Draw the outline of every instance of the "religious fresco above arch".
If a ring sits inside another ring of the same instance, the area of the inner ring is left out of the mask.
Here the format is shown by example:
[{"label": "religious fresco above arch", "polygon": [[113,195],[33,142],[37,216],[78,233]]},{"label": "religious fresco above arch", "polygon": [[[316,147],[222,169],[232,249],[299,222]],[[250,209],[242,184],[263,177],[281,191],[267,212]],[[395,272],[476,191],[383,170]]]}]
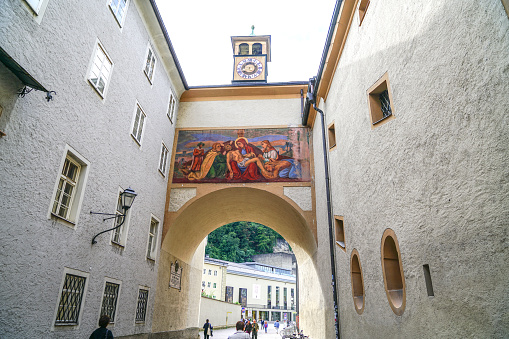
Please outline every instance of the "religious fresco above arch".
[{"label": "religious fresco above arch", "polygon": [[307,182],[311,180],[310,169],[310,132],[308,128],[302,127],[287,127],[285,128],[219,129],[201,130],[178,130],[178,135],[174,157],[173,183],[241,183],[264,182]]}]

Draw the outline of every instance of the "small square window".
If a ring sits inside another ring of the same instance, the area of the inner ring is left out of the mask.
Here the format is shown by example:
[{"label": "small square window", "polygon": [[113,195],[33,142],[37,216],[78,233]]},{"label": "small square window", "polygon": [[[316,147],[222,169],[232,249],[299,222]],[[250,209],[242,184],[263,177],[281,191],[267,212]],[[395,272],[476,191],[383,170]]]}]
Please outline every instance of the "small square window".
[{"label": "small square window", "polygon": [[216,286],[216,283],[213,283],[213,288],[216,288],[217,284]]},{"label": "small square window", "polygon": [[336,138],[335,129],[335,125],[336,124],[332,123],[328,126],[328,136],[329,146],[329,150],[333,150],[336,146]]},{"label": "small square window", "polygon": [[121,27],[126,16],[128,0],[111,0],[109,4],[110,9],[115,17],[115,18]]},{"label": "small square window", "polygon": [[362,0],[360,1],[359,10],[359,26],[361,25],[364,18],[367,10],[370,3],[370,0]]},{"label": "small square window", "polygon": [[370,117],[372,129],[377,127],[389,121],[394,119],[394,116],[392,104],[392,95],[389,84],[388,74],[386,73],[367,91],[368,95],[368,101],[370,113]]},{"label": "small square window", "polygon": [[116,309],[118,298],[119,293],[120,285],[112,282],[107,281],[105,285],[101,309],[101,315],[108,315],[110,318],[110,322],[113,323],[115,322]]},{"label": "small square window", "polygon": [[156,59],[155,55],[151,46],[149,45],[148,47],[147,56],[144,68],[144,71],[147,77],[151,84],[153,83],[153,79],[156,63]]},{"label": "small square window", "polygon": [[211,275],[212,274],[212,270],[209,270],[208,273],[208,275]]},{"label": "small square window", "polygon": [[136,110],[135,115],[133,121],[133,125],[131,134],[138,144],[141,145],[141,141],[144,124],[146,117],[145,113],[144,113],[139,104],[136,105]]},{"label": "small square window", "polygon": [[344,228],[343,217],[337,216],[335,216],[335,237],[336,243],[342,250],[346,252],[345,239]]},{"label": "small square window", "polygon": [[177,110],[177,102],[175,96],[173,92],[170,92],[170,97],[168,107],[167,115],[170,120],[170,122],[174,123],[174,117]]},{"label": "small square window", "polygon": [[211,285],[211,282],[208,282],[207,284],[207,288],[208,286],[210,289]]},{"label": "small square window", "polygon": [[148,303],[148,299],[149,291],[146,289],[140,288],[139,291],[137,306],[135,320],[136,323],[141,323],[145,322]]},{"label": "small square window", "polygon": [[110,77],[113,65],[111,60],[106,53],[103,47],[98,43],[96,47],[93,59],[88,78],[88,80],[97,92],[104,98],[107,87]]},{"label": "small square window", "polygon": [[159,225],[159,221],[154,218],[151,218],[151,221],[149,231],[149,235],[147,251],[147,258],[154,260],[155,260],[157,252],[157,238]]},{"label": "small square window", "polygon": [[76,274],[66,272],[59,302],[55,321],[55,325],[78,325],[85,289],[87,277]]},{"label": "small square window", "polygon": [[165,176],[167,163],[168,152],[169,152],[166,146],[162,143],[160,158],[159,163],[159,170],[163,176]]}]

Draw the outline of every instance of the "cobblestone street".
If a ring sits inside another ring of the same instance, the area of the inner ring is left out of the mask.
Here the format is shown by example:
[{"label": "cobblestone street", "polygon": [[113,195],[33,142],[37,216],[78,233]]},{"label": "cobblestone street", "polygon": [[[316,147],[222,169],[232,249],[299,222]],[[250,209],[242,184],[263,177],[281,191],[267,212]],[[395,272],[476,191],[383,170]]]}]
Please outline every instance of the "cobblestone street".
[{"label": "cobblestone street", "polygon": [[[269,323],[269,325],[267,329],[267,333],[266,334],[264,330],[260,330],[258,333],[258,338],[261,339],[281,339],[281,335],[276,333],[276,331],[273,325],[273,323]],[[229,329],[214,330],[213,333],[213,337],[210,338],[212,339],[226,339],[231,335],[236,332],[235,328],[227,328]],[[200,339],[203,339],[203,331],[201,331],[200,334]],[[282,328],[280,328],[279,333],[281,333]]]}]

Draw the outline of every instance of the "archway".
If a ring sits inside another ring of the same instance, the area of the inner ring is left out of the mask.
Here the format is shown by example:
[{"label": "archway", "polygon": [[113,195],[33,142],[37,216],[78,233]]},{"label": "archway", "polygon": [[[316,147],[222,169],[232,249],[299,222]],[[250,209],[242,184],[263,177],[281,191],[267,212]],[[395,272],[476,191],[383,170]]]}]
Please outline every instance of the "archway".
[{"label": "archway", "polygon": [[[310,225],[309,217],[290,199],[281,194],[274,193],[264,189],[249,187],[229,187],[210,191],[197,196],[187,202],[177,212],[169,213],[165,219],[166,229],[161,249],[153,324],[153,332],[172,331],[181,331],[198,326],[198,320],[204,247],[204,239],[209,233],[227,223],[242,220],[260,223],[273,229],[286,239],[294,251],[299,267],[299,298],[301,325],[316,336],[325,328],[325,316],[323,291],[316,271],[316,241]],[[183,268],[181,290],[167,287],[170,277],[170,266],[176,259]]]}]

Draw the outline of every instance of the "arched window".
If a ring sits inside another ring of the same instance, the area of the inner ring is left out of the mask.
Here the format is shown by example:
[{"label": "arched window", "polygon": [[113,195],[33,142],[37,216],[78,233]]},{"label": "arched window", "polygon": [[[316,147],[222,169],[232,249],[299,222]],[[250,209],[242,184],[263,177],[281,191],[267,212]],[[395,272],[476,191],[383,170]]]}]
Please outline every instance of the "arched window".
[{"label": "arched window", "polygon": [[255,55],[261,55],[262,53],[262,44],[260,43],[254,43],[252,46],[252,54]]},{"label": "arched window", "polygon": [[239,45],[239,55],[248,55],[249,53],[249,45],[247,43],[243,43]]},{"label": "arched window", "polygon": [[382,270],[383,270],[384,284],[389,304],[396,315],[402,315],[405,308],[406,297],[404,276],[398,242],[396,237],[394,231],[390,229],[386,229],[382,237],[381,246]]},{"label": "arched window", "polygon": [[351,272],[352,296],[353,296],[354,306],[358,314],[362,314],[365,305],[364,298],[365,293],[364,292],[363,278],[361,266],[359,258],[359,254],[357,250],[353,249],[350,262]]}]

